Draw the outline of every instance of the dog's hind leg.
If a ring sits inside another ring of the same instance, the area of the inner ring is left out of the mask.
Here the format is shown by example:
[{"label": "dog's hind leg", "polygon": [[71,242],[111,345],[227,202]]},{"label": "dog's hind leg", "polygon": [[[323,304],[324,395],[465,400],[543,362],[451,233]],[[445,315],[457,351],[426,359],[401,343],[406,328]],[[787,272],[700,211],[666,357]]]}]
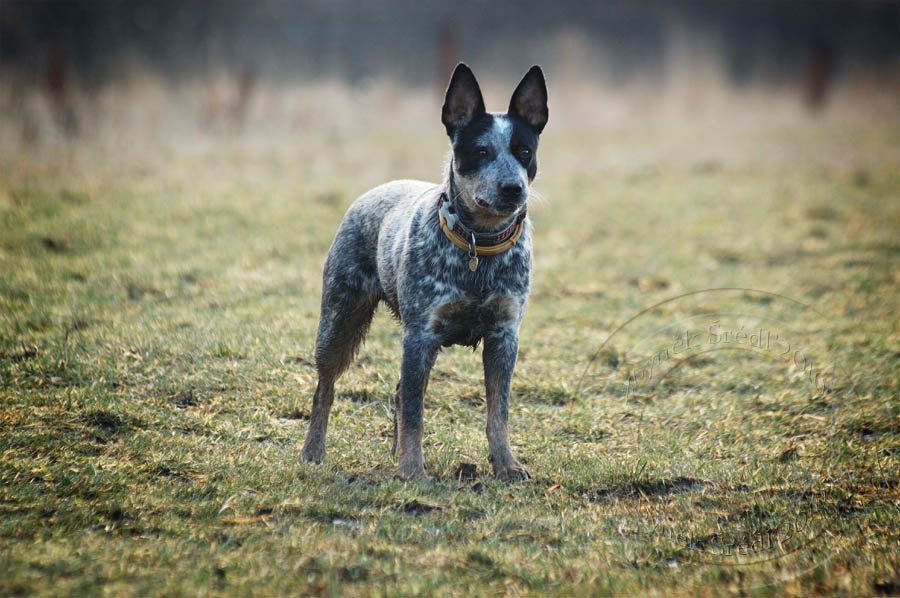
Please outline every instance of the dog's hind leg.
[{"label": "dog's hind leg", "polygon": [[326,267],[326,283],[323,291],[321,316],[317,335],[315,356],[318,376],[308,431],[301,454],[303,461],[321,462],[324,458],[326,433],[329,415],[334,397],[334,385],[339,376],[347,369],[367,332],[379,297],[356,284],[345,282],[337,283],[333,278],[329,279],[329,268]]}]

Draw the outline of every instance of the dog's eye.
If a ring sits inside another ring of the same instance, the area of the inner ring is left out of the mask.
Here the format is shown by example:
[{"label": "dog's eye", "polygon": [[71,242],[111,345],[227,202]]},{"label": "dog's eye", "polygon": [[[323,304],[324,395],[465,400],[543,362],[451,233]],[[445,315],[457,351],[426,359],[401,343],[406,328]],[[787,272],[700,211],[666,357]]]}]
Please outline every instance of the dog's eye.
[{"label": "dog's eye", "polygon": [[487,158],[489,154],[488,149],[485,147],[480,147],[476,148],[477,153],[480,158]]},{"label": "dog's eye", "polygon": [[519,155],[524,159],[530,158],[531,154],[531,150],[528,148],[521,148],[519,151]]}]

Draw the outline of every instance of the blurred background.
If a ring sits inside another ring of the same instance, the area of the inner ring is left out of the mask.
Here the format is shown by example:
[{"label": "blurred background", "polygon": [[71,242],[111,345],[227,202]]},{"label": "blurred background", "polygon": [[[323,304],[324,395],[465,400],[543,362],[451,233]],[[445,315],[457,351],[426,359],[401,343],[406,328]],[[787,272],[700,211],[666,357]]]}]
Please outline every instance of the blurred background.
[{"label": "blurred background", "polygon": [[874,119],[896,129],[900,112],[900,2],[873,0],[656,0],[585,3],[576,0],[503,2],[469,0],[441,3],[328,0],[191,0],[80,1],[0,0],[0,158],[14,162],[28,156],[50,159],[62,144],[99,144],[121,157],[146,158],[154,143],[184,151],[190,141],[227,135],[230,143],[302,143],[306,134],[380,130],[440,135],[438,116],[442,91],[457,60],[469,62],[484,86],[489,109],[505,109],[509,91],[530,64],[543,65],[551,88],[551,127],[548,131],[609,131],[707,120],[710,126],[824,119]]}]

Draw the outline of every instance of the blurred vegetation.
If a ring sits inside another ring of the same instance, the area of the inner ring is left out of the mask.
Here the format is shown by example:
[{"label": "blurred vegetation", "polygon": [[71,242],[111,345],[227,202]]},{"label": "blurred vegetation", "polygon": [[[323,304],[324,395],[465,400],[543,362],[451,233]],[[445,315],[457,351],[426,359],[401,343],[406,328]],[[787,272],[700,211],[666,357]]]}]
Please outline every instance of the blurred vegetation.
[{"label": "blurred vegetation", "polygon": [[[0,73],[14,72],[30,83],[39,82],[48,63],[63,58],[72,68],[74,77],[92,88],[144,68],[175,82],[190,80],[216,70],[249,68],[261,77],[296,82],[331,76],[356,83],[387,76],[415,85],[444,85],[449,75],[447,61],[463,59],[490,72],[518,71],[536,62],[559,71],[576,59],[589,80],[618,85],[637,79],[667,77],[671,61],[682,61],[684,50],[699,51],[719,63],[731,84],[794,84],[816,60],[841,82],[876,74],[896,80],[900,51],[897,27],[900,11],[897,3],[878,0],[830,0],[824,3],[801,0],[642,0],[608,0],[599,4],[564,0],[549,6],[537,0],[491,2],[460,0],[452,3],[268,0],[245,2],[241,0],[134,0],[129,2],[53,0],[7,0],[0,5]],[[578,45],[578,56],[571,56],[573,43]]]},{"label": "blurred vegetation", "polygon": [[[512,444],[535,478],[517,486],[494,481],[487,463],[480,356],[462,348],[446,349],[436,364],[426,403],[425,458],[432,483],[408,484],[392,479],[390,400],[399,371],[399,328],[382,309],[358,360],[339,383],[325,465],[300,464],[298,457],[315,380],[312,358],[324,257],[346,207],[368,187],[396,177],[439,178],[447,148],[434,91],[380,82],[352,88],[337,84],[258,86],[242,122],[207,110],[205,85],[168,86],[150,74],[71,103],[80,132],[69,134],[45,96],[27,96],[27,118],[0,118],[0,594],[327,595],[661,594],[666,596],[895,594],[900,584],[898,493],[900,394],[898,130],[894,97],[840,87],[823,111],[810,115],[797,95],[690,80],[655,91],[638,85],[613,92],[550,73],[551,119],[542,141],[532,214],[535,230],[535,285],[522,330],[511,412]],[[628,386],[629,376],[686,328],[705,334],[713,317],[723,329],[766,327],[787,337],[815,363],[836,373],[824,388],[810,382],[805,365],[751,352],[713,351],[679,364],[664,361],[648,383]],[[488,106],[506,106],[510,80],[485,78]],[[685,292],[726,287],[747,291],[710,291],[657,306],[616,331],[641,310]]]}]

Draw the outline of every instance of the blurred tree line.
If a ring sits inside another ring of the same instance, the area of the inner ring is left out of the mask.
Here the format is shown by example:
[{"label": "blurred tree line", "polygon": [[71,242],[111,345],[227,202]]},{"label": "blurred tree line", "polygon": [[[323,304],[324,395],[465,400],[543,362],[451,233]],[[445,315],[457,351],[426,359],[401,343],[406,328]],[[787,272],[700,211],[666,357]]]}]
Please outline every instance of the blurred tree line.
[{"label": "blurred tree line", "polygon": [[406,82],[443,85],[450,64],[461,58],[471,62],[479,73],[519,71],[526,65],[560,55],[560,40],[575,37],[585,75],[613,85],[636,77],[662,76],[679,38],[709,40],[709,47],[733,83],[764,80],[775,84],[804,74],[813,101],[831,79],[871,70],[897,71],[900,33],[900,2],[853,0],[612,0],[594,3],[577,0],[498,2],[483,0],[426,3],[410,0],[358,2],[343,0],[134,0],[126,2],[97,0],[1,0],[0,5],[0,73],[17,75],[22,81],[60,87],[72,76],[87,88],[137,69],[149,69],[173,81],[188,79],[220,66],[238,70],[250,80],[262,76],[291,80],[333,76],[354,82],[385,74]]}]

